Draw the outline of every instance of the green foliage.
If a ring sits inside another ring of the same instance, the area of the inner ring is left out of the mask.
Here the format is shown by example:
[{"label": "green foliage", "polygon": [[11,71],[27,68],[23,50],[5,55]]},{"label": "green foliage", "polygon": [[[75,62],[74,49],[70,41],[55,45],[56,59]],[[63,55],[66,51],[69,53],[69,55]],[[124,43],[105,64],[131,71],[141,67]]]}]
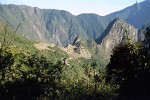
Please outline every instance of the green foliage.
[{"label": "green foliage", "polygon": [[150,26],[148,27],[144,28],[146,27],[142,28],[144,29],[144,32],[143,32],[145,36],[145,38],[143,42],[147,51],[150,53]]},{"label": "green foliage", "polygon": [[110,62],[107,66],[106,68],[107,76],[107,80],[113,84],[118,84],[120,87],[118,93],[119,91],[119,98],[133,99],[140,100],[144,98],[144,100],[148,100],[149,99],[150,87],[148,84],[149,84],[149,78],[148,80],[150,68],[149,62],[150,60],[148,53],[149,52],[146,52],[145,48],[142,43],[137,42],[133,43],[129,42],[127,42],[123,44],[120,44],[114,48],[113,53],[111,56]]},{"label": "green foliage", "polygon": [[89,38],[95,40],[100,37],[103,33],[105,29],[106,28],[108,23],[109,23],[109,19],[105,17],[100,16],[95,14],[82,14],[77,16],[78,21]]},{"label": "green foliage", "polygon": [[[57,97],[58,84],[60,80],[60,76],[62,67],[61,63],[54,64],[50,62],[44,57],[43,56],[39,57],[35,55],[15,54],[14,56],[12,53],[1,49],[0,55],[1,63],[0,61],[1,66],[0,75],[0,90],[1,88],[0,95],[0,99],[15,99],[19,100],[23,98],[28,100],[41,98],[48,97]],[[6,64],[5,65],[5,66],[2,65]]]},{"label": "green foliage", "polygon": [[[21,53],[29,54],[27,53],[33,54],[37,54],[37,56],[42,56],[42,55],[48,59],[52,62],[55,63],[60,60],[61,60],[61,58],[67,57],[67,56],[66,52],[63,51],[57,47],[48,47],[52,50],[38,50],[34,47],[34,43],[35,44],[38,42],[31,40],[30,40],[20,35],[15,33],[15,31],[14,31],[8,27],[6,27],[2,24],[0,22],[0,40],[1,48],[3,44],[4,45],[3,48],[5,48],[5,47],[10,49],[12,52],[12,53],[16,54]],[[4,40],[5,37],[5,42]]]},{"label": "green foliage", "polygon": [[[111,100],[115,98],[117,94],[114,92],[117,90],[118,86],[116,85],[111,85],[106,83],[105,73],[104,70],[100,69],[96,65],[96,64],[91,62],[90,64],[86,63],[89,61],[85,62],[84,63],[84,64],[79,67],[81,68],[79,68],[76,66],[67,66],[63,68],[62,79],[62,85],[64,88],[64,90],[62,94],[64,94],[64,98],[68,99],[66,100],[74,99],[72,100],[81,99],[89,99],[93,100],[96,99]],[[68,94],[65,94],[66,93]]]},{"label": "green foliage", "polygon": [[[51,99],[67,99],[65,100],[72,99],[99,99],[110,100],[116,97],[117,94],[115,92],[118,87],[117,85],[113,85],[106,83],[105,72],[101,67],[103,63],[96,57],[92,59],[79,58],[77,59],[69,59],[67,64],[63,64],[59,61],[63,58],[68,58],[68,55],[57,47],[49,47],[50,50],[38,50],[33,46],[36,42],[27,39],[17,34],[12,30],[7,27],[7,29],[2,26],[0,28],[1,35],[0,38],[1,44],[6,36],[4,43],[6,44],[0,50],[0,99],[14,99],[19,100],[23,98],[29,100],[34,99]],[[11,40],[11,45],[10,43]],[[5,36],[4,35],[5,32]]]},{"label": "green foliage", "polygon": [[[118,88],[115,85],[111,86],[110,84],[106,84],[105,76],[104,71],[96,68],[94,63],[90,65],[86,64],[82,67],[82,69],[84,73],[80,73],[76,71],[77,67],[72,68],[76,72],[73,74],[70,67],[62,64],[61,62],[54,64],[47,60],[47,58],[33,54],[26,54],[22,53],[14,54],[10,51],[1,49],[0,56],[1,61],[0,64],[6,66],[1,66],[0,75],[0,99],[8,100],[9,99],[14,99],[19,100],[23,98],[26,99],[30,100],[35,99],[67,99],[65,100],[72,99],[86,99],[90,98],[93,99],[97,99],[112,100],[109,98],[113,98],[116,95],[114,91]],[[71,70],[72,72],[68,73],[66,73],[70,70]],[[73,75],[73,76],[68,77],[70,76],[68,75]]]},{"label": "green foliage", "polygon": [[1,57],[0,61],[0,65],[1,65],[0,69],[2,72],[5,68],[10,66],[14,63],[13,54],[5,50],[1,49],[0,50],[0,59]]}]

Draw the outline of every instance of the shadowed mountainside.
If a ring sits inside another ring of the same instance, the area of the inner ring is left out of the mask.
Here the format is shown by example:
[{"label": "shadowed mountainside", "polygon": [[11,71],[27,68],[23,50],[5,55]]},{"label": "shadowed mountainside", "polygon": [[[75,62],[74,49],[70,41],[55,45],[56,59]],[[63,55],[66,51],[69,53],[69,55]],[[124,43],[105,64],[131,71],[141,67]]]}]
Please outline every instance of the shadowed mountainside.
[{"label": "shadowed mountainside", "polygon": [[83,14],[76,16],[75,16],[68,12],[67,11],[50,9],[42,9],[35,7],[31,7],[23,5],[18,6],[16,5],[0,5],[0,21],[4,22],[5,23],[12,28],[15,29],[18,24],[21,23],[21,28],[17,32],[22,34],[22,35],[35,40],[50,43],[52,43],[56,45],[65,47],[69,44],[73,44],[73,41],[78,37],[82,39],[83,40],[91,39],[99,43],[100,41],[98,41],[101,37],[101,42],[102,41],[107,32],[105,30],[111,21],[112,21],[116,18],[120,18],[124,20],[137,28],[141,28],[141,26],[150,20],[150,13],[149,7],[150,9],[150,4],[149,0],[144,1],[138,4],[135,4],[120,11],[115,12],[106,16],[101,16],[94,14]]}]

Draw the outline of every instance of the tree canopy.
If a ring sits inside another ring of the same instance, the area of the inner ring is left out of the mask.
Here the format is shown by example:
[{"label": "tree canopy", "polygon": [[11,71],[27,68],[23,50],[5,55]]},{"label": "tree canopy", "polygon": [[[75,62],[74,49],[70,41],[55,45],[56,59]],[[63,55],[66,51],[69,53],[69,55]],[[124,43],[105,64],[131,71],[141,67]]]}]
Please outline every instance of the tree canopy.
[{"label": "tree canopy", "polygon": [[144,99],[145,100],[149,100],[150,98],[150,84],[149,80],[150,76],[150,57],[149,53],[147,49],[150,48],[146,45],[150,43],[149,40],[149,38],[150,36],[148,35],[150,31],[149,28],[147,28],[146,33],[146,37],[144,41],[142,42],[134,42],[128,41],[122,44],[117,45],[113,50],[110,60],[110,61],[106,68],[107,77],[107,81],[111,82],[113,84],[118,84],[120,87],[118,91],[119,93],[119,98],[133,100],[133,99],[140,100]]}]

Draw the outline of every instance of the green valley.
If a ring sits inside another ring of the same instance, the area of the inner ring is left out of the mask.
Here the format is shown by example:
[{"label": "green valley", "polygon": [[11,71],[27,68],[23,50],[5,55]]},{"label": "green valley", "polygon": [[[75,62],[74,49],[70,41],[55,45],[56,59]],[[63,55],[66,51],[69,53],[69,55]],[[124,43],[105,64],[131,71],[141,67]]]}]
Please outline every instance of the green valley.
[{"label": "green valley", "polygon": [[137,3],[122,10],[103,16],[90,13],[85,13],[78,15],[74,15],[69,12],[64,10],[48,9],[26,6],[27,5],[1,4],[0,2],[0,100],[150,100],[150,33],[150,24],[149,26],[150,18],[150,0],[145,0],[144,2]]}]

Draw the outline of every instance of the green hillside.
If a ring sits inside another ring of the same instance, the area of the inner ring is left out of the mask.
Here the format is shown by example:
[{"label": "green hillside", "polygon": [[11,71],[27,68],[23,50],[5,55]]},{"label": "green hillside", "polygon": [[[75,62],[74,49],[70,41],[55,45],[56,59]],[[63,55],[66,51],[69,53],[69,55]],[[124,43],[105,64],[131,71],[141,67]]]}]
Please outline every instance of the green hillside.
[{"label": "green hillside", "polygon": [[[26,38],[16,33],[15,31],[1,23],[0,26],[0,40],[1,44],[0,53],[0,66],[1,64],[0,71],[0,87],[1,91],[0,95],[0,99],[15,99],[19,100],[23,98],[28,100],[33,99],[37,99],[41,98],[42,100],[57,99],[77,99],[81,98],[85,99],[90,97],[91,99],[98,98],[103,98],[108,99],[107,95],[112,96],[110,97],[115,97],[116,94],[114,92],[117,88],[117,86],[110,86],[110,84],[106,84],[104,76],[104,72],[101,66],[101,61],[97,58],[88,59],[84,58],[70,58],[68,54],[64,51],[62,51],[59,47],[53,46],[48,46],[45,50],[41,50],[34,45],[39,43],[39,41],[34,41]],[[97,95],[95,98],[95,92]],[[96,86],[98,88],[93,88]],[[66,59],[65,61],[64,63],[64,59]]]},{"label": "green hillside", "polygon": [[117,18],[120,18],[124,20],[135,27],[139,29],[143,26],[142,25],[150,23],[149,14],[150,11],[149,8],[150,3],[149,0],[147,0],[142,2],[137,4],[138,5],[135,4],[122,10],[109,14],[105,16],[101,16],[94,14],[81,14],[77,16],[74,15],[68,12],[63,10],[47,9],[41,9],[36,7],[32,7],[23,5],[15,5],[11,4],[9,5],[5,5],[1,4],[0,7],[0,21],[1,21],[8,24],[11,28],[15,30],[16,26],[21,22],[22,26],[20,30],[18,30],[18,33],[22,34],[22,35],[32,39],[54,44],[56,45],[65,47],[69,44],[72,44],[74,40],[78,37],[84,40],[91,39],[97,42],[96,40],[106,35],[105,30],[111,21],[112,21]]},{"label": "green hillside", "polygon": [[149,9],[150,0],[145,0],[139,4],[128,7],[122,10],[105,16],[101,16],[94,14],[83,14],[76,16],[64,10],[46,9],[41,9],[36,7],[32,7],[24,5],[12,5],[14,4],[6,5],[0,4],[0,100],[150,100],[150,48],[150,27],[144,28],[140,31],[134,27],[140,28],[145,22],[149,23]]},{"label": "green hillside", "polygon": [[[55,62],[55,63],[59,60],[61,60],[61,58],[67,57],[67,53],[66,53],[58,48],[56,47],[51,48],[54,50],[39,50],[36,48],[35,48],[34,44],[40,43],[38,42],[40,41],[36,41],[28,39],[23,36],[19,34],[16,34],[14,30],[7,26],[6,28],[5,24],[2,24],[1,22],[0,27],[0,39],[1,45],[3,45],[8,48],[11,49],[12,52],[16,54],[17,53],[29,53],[31,54],[38,53],[36,54],[40,56],[43,55],[47,58],[53,62]],[[21,27],[18,27],[18,31],[19,29]]]}]

